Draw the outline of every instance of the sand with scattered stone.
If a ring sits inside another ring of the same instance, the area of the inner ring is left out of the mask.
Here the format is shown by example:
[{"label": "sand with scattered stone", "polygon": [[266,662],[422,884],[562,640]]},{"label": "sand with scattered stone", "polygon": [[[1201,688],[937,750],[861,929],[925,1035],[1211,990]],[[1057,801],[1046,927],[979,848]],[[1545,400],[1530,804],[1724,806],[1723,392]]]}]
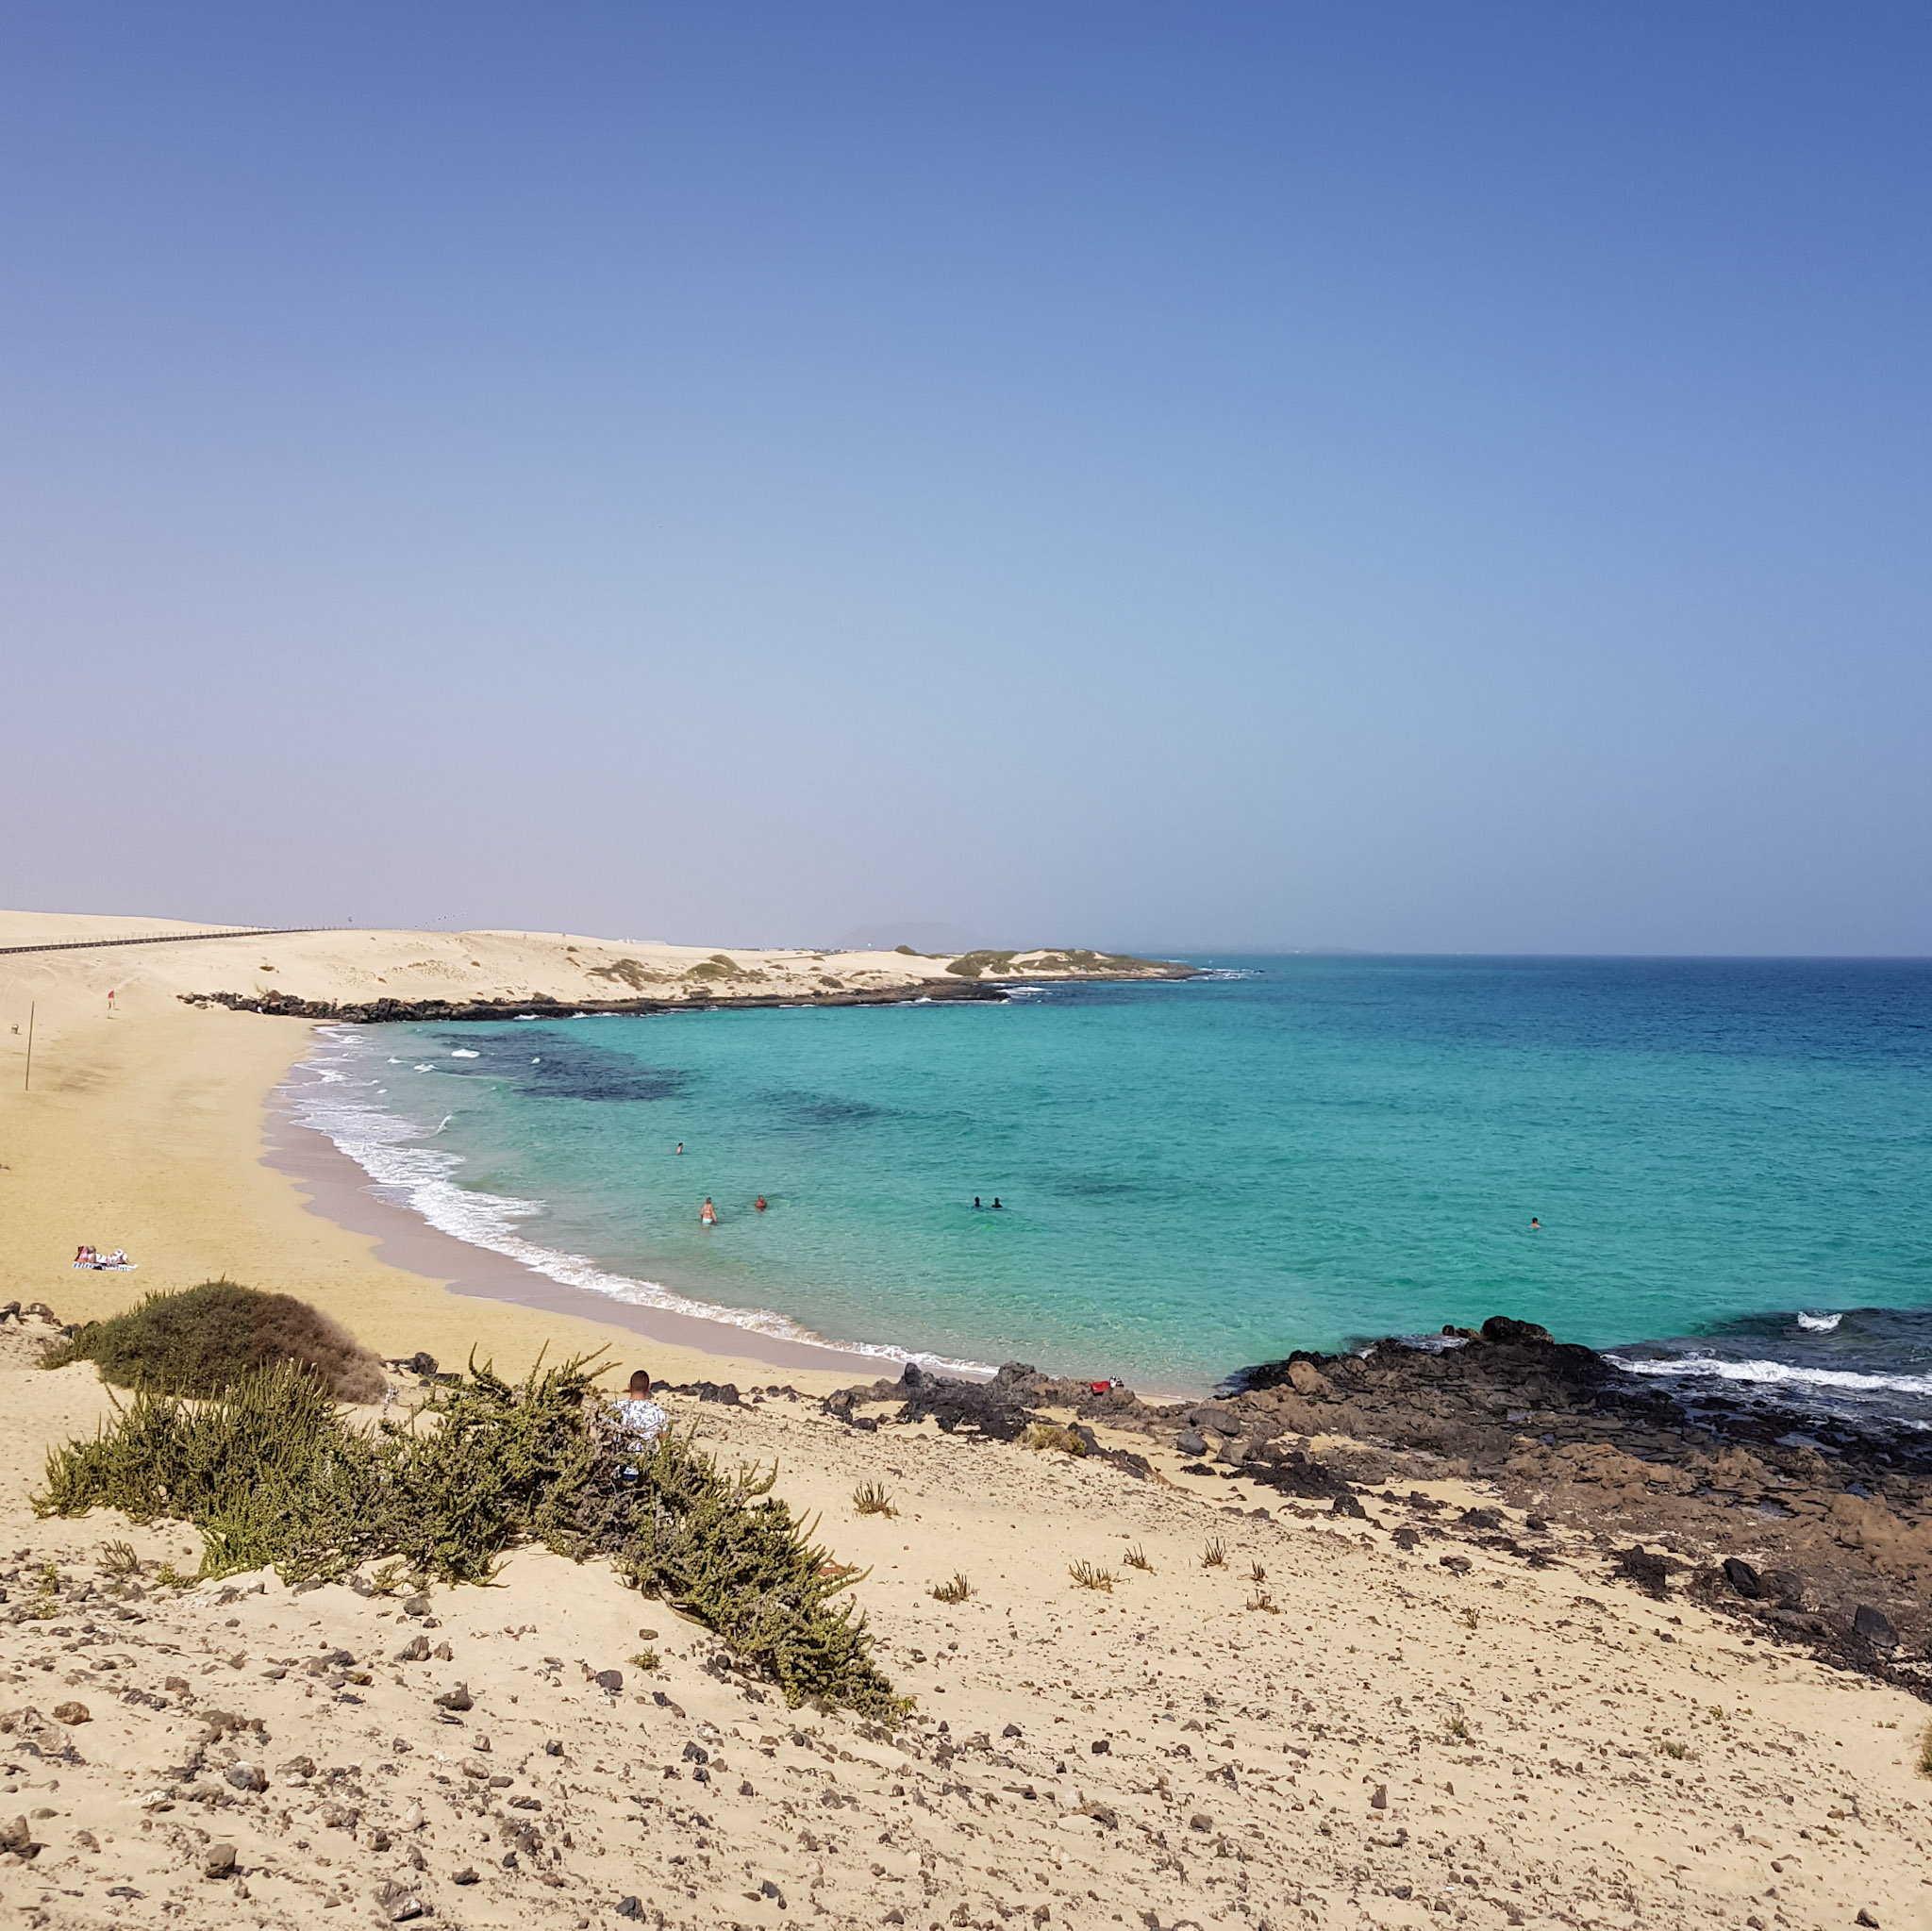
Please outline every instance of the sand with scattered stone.
[{"label": "sand with scattered stone", "polygon": [[[1376,1511],[1346,1530],[1225,1499],[1225,1486],[920,1430],[857,1434],[800,1396],[673,1407],[726,1457],[777,1459],[787,1499],[824,1513],[825,1540],[872,1573],[858,1591],[914,1714],[891,1729],[805,1707],[736,1673],[713,1637],[595,1566],[522,1551],[493,1587],[431,1590],[425,1615],[341,1584],[293,1593],[269,1574],[176,1589],[157,1582],[158,1561],[192,1569],[196,1540],[179,1526],[35,1520],[25,1505],[46,1440],[90,1424],[107,1404],[90,1367],[31,1368],[32,1335],[9,1326],[0,1346],[0,1825],[22,1818],[38,1853],[0,1864],[0,1885],[34,1923],[309,1924],[338,1906],[347,1922],[615,1927],[633,1909],[652,1924],[1063,1925],[1541,1923],[1848,1924],[1860,1907],[1886,1927],[1926,1922],[1927,1785],[1914,1770],[1924,1709],[1901,1693],[1742,1643],[1731,1625],[1619,1589],[1581,1543],[1546,1571],[1478,1556],[1465,1576],[1402,1554]],[[858,1482],[881,1483],[899,1513],[859,1517],[851,1497]],[[135,1582],[111,1575],[113,1541],[145,1559]],[[959,1573],[973,1593],[944,1605],[930,1587]],[[1110,1573],[1111,1588],[1077,1587],[1074,1562]]]}]

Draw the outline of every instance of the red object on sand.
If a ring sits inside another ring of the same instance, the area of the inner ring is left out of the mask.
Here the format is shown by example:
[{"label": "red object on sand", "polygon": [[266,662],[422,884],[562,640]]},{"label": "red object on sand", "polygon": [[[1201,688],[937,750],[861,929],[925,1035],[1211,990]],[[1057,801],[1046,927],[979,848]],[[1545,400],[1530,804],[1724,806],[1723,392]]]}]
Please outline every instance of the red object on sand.
[{"label": "red object on sand", "polygon": [[1111,1380],[1091,1381],[1090,1386],[1091,1392],[1097,1395],[1108,1391],[1112,1385]]}]

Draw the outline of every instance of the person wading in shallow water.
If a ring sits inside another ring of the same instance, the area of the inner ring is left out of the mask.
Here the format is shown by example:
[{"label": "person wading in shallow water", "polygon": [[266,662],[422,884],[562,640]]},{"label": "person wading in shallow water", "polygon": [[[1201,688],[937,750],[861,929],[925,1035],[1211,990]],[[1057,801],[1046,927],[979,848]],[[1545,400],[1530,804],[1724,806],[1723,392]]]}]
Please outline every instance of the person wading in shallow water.
[{"label": "person wading in shallow water", "polygon": [[718,1223],[718,1216],[711,1198],[707,1196],[701,1208],[699,1218],[701,1225],[708,1227],[715,1226]]},{"label": "person wading in shallow water", "polygon": [[761,1213],[767,1210],[768,1205],[767,1200],[762,1194],[755,1199],[755,1210]]}]

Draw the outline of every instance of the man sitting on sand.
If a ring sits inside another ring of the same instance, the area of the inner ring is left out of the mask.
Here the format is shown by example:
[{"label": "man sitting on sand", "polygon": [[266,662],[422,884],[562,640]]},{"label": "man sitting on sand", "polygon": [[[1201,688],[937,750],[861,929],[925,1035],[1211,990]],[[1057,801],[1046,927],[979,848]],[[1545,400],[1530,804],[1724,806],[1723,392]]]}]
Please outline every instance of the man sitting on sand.
[{"label": "man sitting on sand", "polygon": [[647,1447],[669,1426],[669,1416],[662,1407],[651,1400],[652,1383],[647,1373],[641,1369],[632,1373],[626,1396],[614,1405],[621,1428],[641,1446]]}]

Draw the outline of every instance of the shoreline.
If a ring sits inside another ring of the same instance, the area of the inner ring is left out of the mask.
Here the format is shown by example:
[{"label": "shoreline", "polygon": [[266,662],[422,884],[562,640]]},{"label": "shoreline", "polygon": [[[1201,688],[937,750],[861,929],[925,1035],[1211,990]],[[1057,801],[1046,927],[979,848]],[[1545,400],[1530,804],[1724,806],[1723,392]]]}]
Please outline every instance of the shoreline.
[{"label": "shoreline", "polygon": [[[355,1233],[379,1237],[379,1251],[411,1273],[449,1283],[450,1291],[547,1312],[609,1322],[670,1345],[704,1352],[734,1349],[788,1368],[817,1368],[850,1376],[912,1362],[930,1373],[985,1381],[1000,1372],[995,1363],[939,1356],[909,1340],[842,1341],[813,1333],[786,1309],[782,1299],[745,1307],[710,1298],[703,1276],[673,1280],[618,1272],[586,1257],[515,1237],[531,1259],[438,1222],[412,1199],[383,1196],[411,1190],[409,1182],[377,1177],[337,1145],[328,1129],[292,1117],[302,1104],[293,1084],[318,1050],[313,1045],[264,1104],[273,1125],[269,1162],[321,1197],[310,1208]],[[1757,1404],[1783,1425],[1804,1429],[1849,1427],[1862,1436],[1907,1444],[1932,1431],[1924,1422],[1830,1399],[1840,1386],[1859,1394],[1891,1386],[1921,1393],[1921,1378],[1816,1370],[1756,1357],[1746,1360],[1662,1351],[1685,1346],[1690,1337],[1668,1342],[1643,1339],[1588,1345],[1630,1388],[1648,1387],[1650,1399],[1668,1395],[1679,1409]],[[1447,1327],[1355,1338],[1331,1356],[1302,1348],[1264,1360],[1202,1372],[1191,1379],[1143,1380],[1129,1362],[1120,1368],[1144,1402],[1167,1406],[1229,1399],[1285,1360],[1365,1357],[1380,1346],[1459,1346],[1472,1331]],[[682,1010],[761,1009],[813,1002],[728,999],[712,1002],[641,1002],[566,1009],[441,1011],[435,1017],[479,1020],[586,1017],[591,1013],[662,1016]],[[373,1020],[344,1016],[312,1022],[314,1040],[335,1028],[423,1021],[413,1012]],[[550,1264],[597,1274],[640,1291],[640,1299],[578,1284]],[[908,1003],[916,989],[817,1003],[869,1006]],[[975,1002],[1004,1000],[1008,990],[964,986],[945,996]],[[232,1000],[182,995],[189,1006],[253,1011]],[[1845,1316],[1836,1313],[1797,1320],[1829,1333]],[[1052,1357],[1048,1339],[1017,1343],[1024,1353]]]},{"label": "shoreline", "polygon": [[[781,1307],[737,1309],[720,1302],[718,1315],[690,1312],[575,1286],[533,1264],[438,1226],[412,1204],[382,1198],[386,1186],[341,1149],[326,1130],[294,1118],[301,1102],[296,1083],[314,1056],[313,1044],[264,1101],[265,1163],[296,1181],[311,1212],[377,1243],[375,1251],[393,1266],[444,1285],[449,1292],[623,1327],[673,1347],[769,1362],[774,1367],[836,1375],[847,1380],[896,1373],[908,1363],[949,1379],[989,1383],[1001,1372],[996,1364],[959,1360],[897,1342],[845,1343],[810,1334],[782,1335],[733,1319],[740,1312],[798,1324]],[[1225,1380],[1203,1376],[1194,1383],[1136,1384],[1142,1400],[1169,1404],[1209,1400]],[[614,1274],[615,1278],[703,1304],[702,1285],[680,1286]],[[604,1271],[598,1263],[545,1249],[563,1259]],[[334,1025],[359,1022],[315,1022],[312,1040]]]},{"label": "shoreline", "polygon": [[[119,953],[74,949],[24,968],[16,1010],[0,1010],[0,1294],[87,1320],[222,1273],[309,1301],[384,1357],[492,1358],[501,1373],[608,1344],[670,1386],[672,1417],[722,1469],[772,1470],[777,1498],[822,1535],[909,1711],[892,1726],[801,1706],[672,1604],[533,1542],[513,1550],[489,1587],[388,1592],[378,1574],[295,1589],[268,1570],[185,1586],[202,1540],[185,1522],[36,1516],[48,1449],[112,1423],[116,1398],[89,1362],[38,1366],[55,1323],[0,1321],[0,1863],[40,1931],[222,1931],[238,1921],[298,1931],[325,1916],[532,1931],[633,1923],[659,1931],[1002,1924],[1114,1931],[1129,1906],[1151,1923],[1419,1931],[1437,1923],[1914,1924],[1924,1918],[1925,1580],[1932,1577],[1932,1492],[1922,1475],[1876,1461],[1849,1493],[1853,1443],[1790,1448],[1744,1417],[1731,1437],[1664,1442],[1650,1410],[1600,1403],[1601,1361],[1517,1332],[1436,1356],[1289,1357],[1249,1393],[1171,1405],[1014,1372],[995,1383],[877,1381],[878,1357],[774,1373],[765,1338],[569,1290],[373,1196],[361,1167],[281,1112],[314,1034],[304,1023],[180,1003],[187,962],[240,944],[238,973],[291,963],[251,939]],[[429,943],[350,934],[286,942],[330,953],[331,988],[406,975]],[[137,1274],[67,1272],[78,1238],[136,1255]],[[33,997],[41,1027],[29,1093],[12,1032]],[[1895,1665],[1874,1648],[1867,1605],[1895,1623]],[[408,1411],[425,1385],[399,1373],[389,1392]]]},{"label": "shoreline", "polygon": [[619,1299],[557,1280],[535,1268],[438,1228],[408,1206],[380,1198],[375,1181],[323,1131],[295,1120],[296,1081],[308,1058],[305,1052],[264,1101],[263,1163],[293,1182],[308,1212],[374,1242],[373,1252],[386,1263],[453,1294],[624,1329],[662,1347],[729,1362],[757,1362],[777,1371],[850,1377],[901,1365],[908,1355],[869,1353],[821,1340],[776,1336],[724,1321]]}]

